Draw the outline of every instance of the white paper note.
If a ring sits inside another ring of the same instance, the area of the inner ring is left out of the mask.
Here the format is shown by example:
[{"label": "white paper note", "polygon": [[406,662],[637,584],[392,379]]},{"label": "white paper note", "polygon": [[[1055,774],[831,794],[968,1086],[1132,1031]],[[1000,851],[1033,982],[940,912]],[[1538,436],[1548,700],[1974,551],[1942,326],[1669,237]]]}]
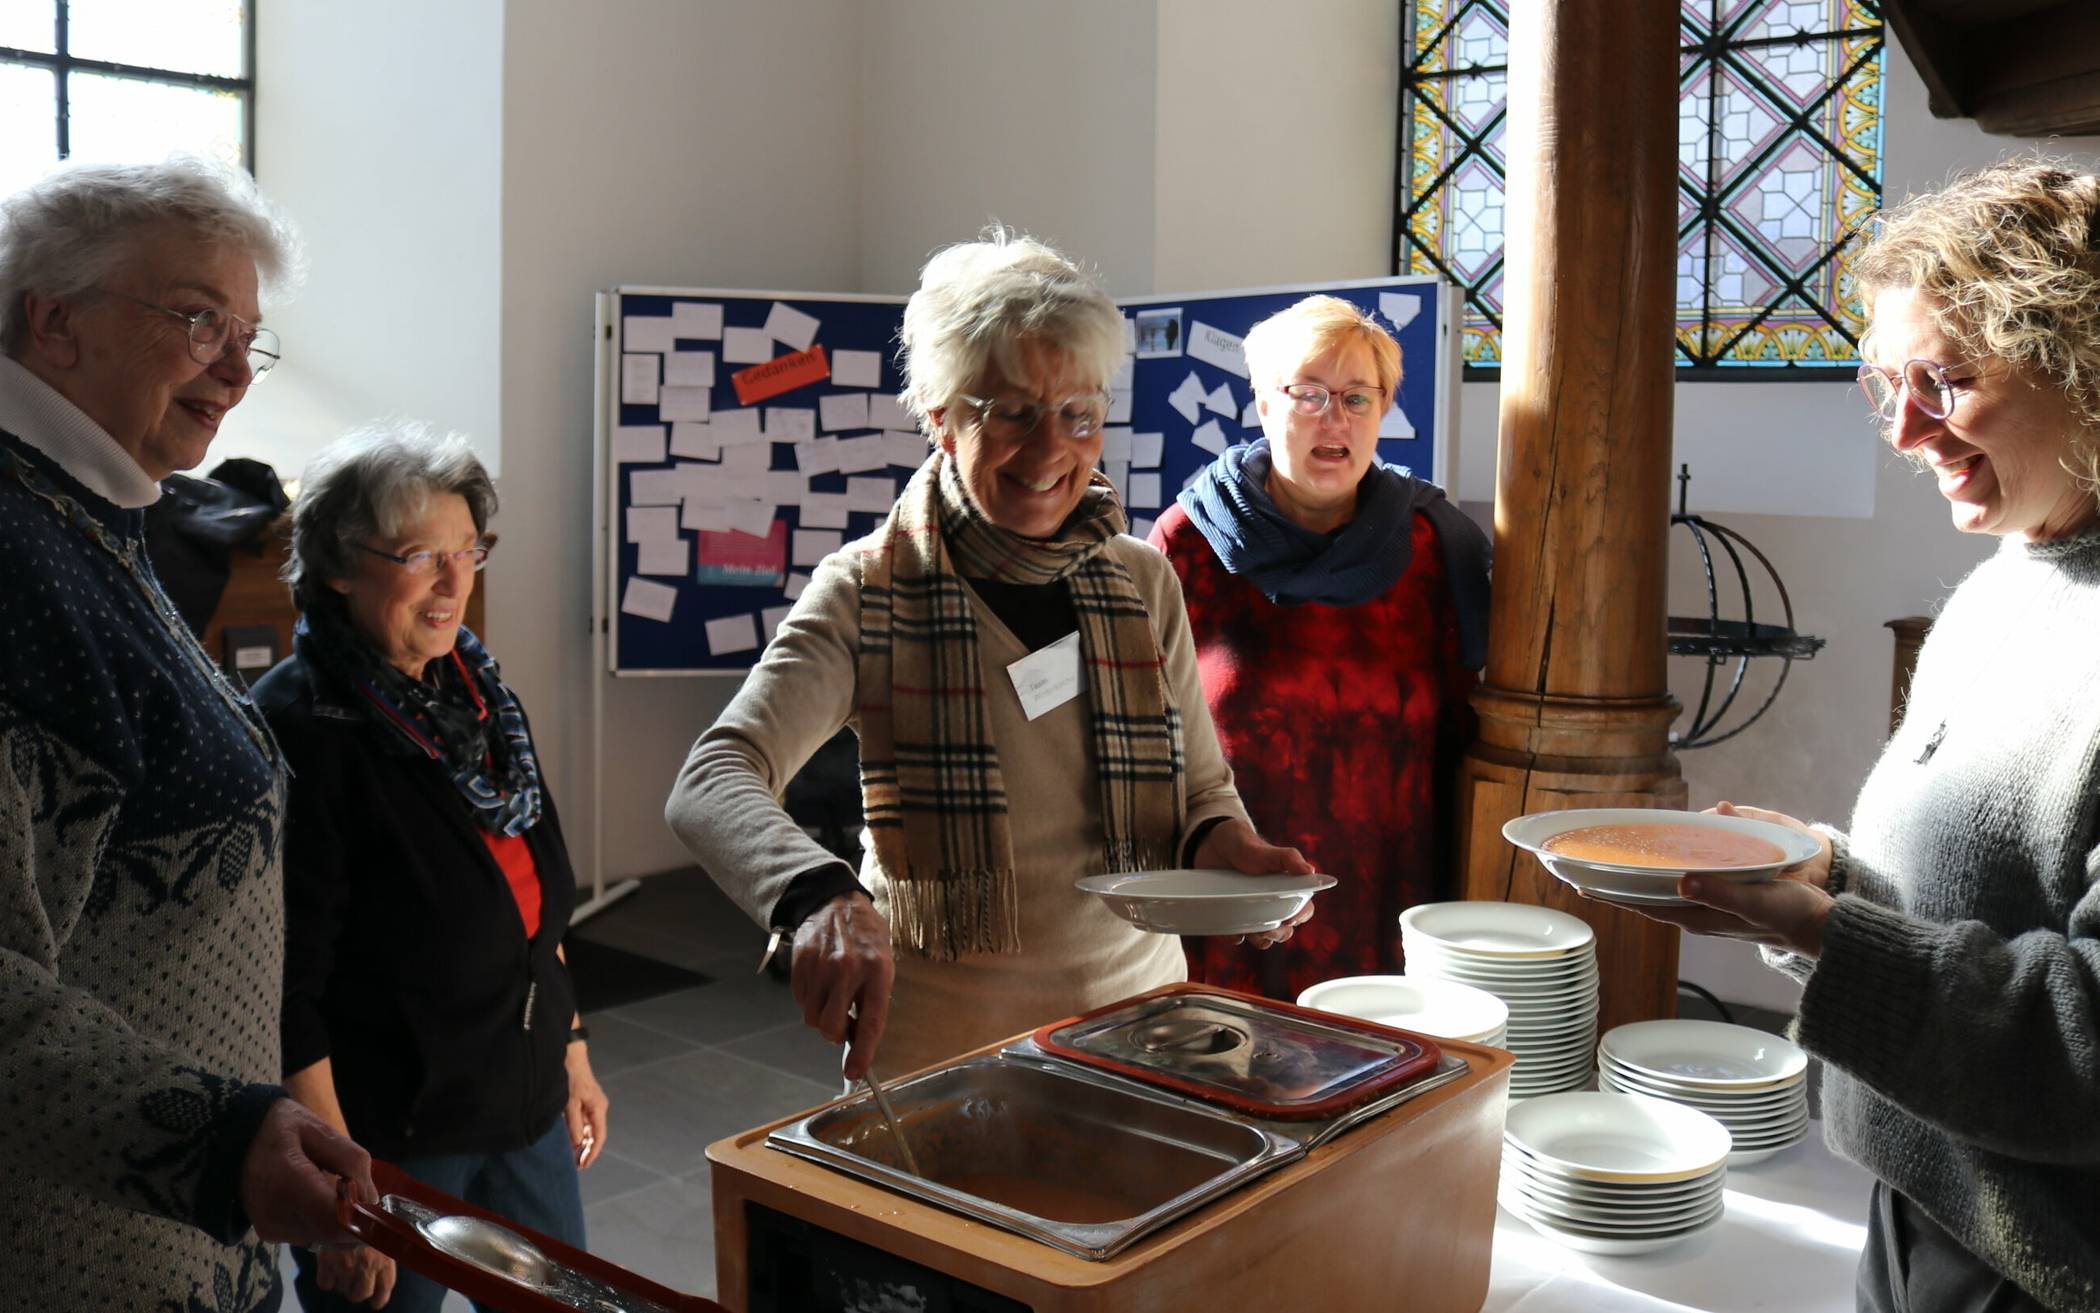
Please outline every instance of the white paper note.
[{"label": "white paper note", "polygon": [[1031,721],[1071,700],[1086,689],[1086,680],[1078,631],[1074,632],[1010,664],[1007,669],[1025,716]]},{"label": "white paper note", "polygon": [[1129,508],[1156,509],[1161,505],[1161,478],[1157,472],[1132,474],[1129,479],[1129,488],[1124,501]]},{"label": "white paper note", "polygon": [[716,383],[716,355],[710,351],[675,351],[664,357],[663,383],[667,385],[711,387]]},{"label": "white paper note", "polygon": [[772,505],[760,502],[737,502],[728,507],[728,524],[730,528],[754,537],[763,538],[770,536],[775,518],[775,511]]},{"label": "white paper note", "polygon": [[673,349],[674,334],[672,318],[667,316],[625,316],[621,349],[626,352],[667,352]]},{"label": "white paper note", "polygon": [[816,437],[815,412],[807,407],[765,407],[764,434],[768,442],[801,442]]},{"label": "white paper note", "polygon": [[613,442],[613,456],[615,463],[659,463],[665,460],[665,430],[662,424],[624,425],[616,427]]},{"label": "white paper note", "polygon": [[869,394],[862,392],[845,392],[820,397],[818,406],[821,425],[827,431],[869,428]]},{"label": "white paper note", "polygon": [[1241,414],[1241,423],[1244,428],[1261,428],[1262,421],[1259,409],[1259,397],[1249,401]]},{"label": "white paper note", "polygon": [[711,439],[725,449],[735,446],[764,442],[760,410],[756,408],[741,408],[711,413],[709,421]]},{"label": "white paper note", "polygon": [[880,387],[881,354],[876,351],[841,349],[830,353],[832,383],[837,387],[874,389]]},{"label": "white paper note", "polygon": [[685,576],[692,566],[692,547],[682,536],[675,536],[668,539],[642,541],[638,548],[637,574],[661,576]]},{"label": "white paper note", "polygon": [[761,363],[773,359],[773,340],[765,330],[745,327],[728,327],[723,329],[721,351],[723,363],[742,364]]},{"label": "white paper note", "polygon": [[681,302],[673,306],[672,320],[674,337],[686,339],[716,339],[722,337],[723,307],[715,303]]},{"label": "white paper note", "polygon": [[722,499],[715,489],[720,473],[717,465],[682,461],[673,463],[670,471],[681,491],[684,501],[718,502]]},{"label": "white paper note", "polygon": [[761,443],[724,447],[721,468],[726,472],[745,474],[761,474],[770,468],[772,452],[769,444]]},{"label": "white paper note", "polygon": [[1193,445],[1214,454],[1221,453],[1228,443],[1215,419],[1206,421],[1193,432],[1190,439]]},{"label": "white paper note", "polygon": [[918,431],[918,425],[898,398],[891,394],[878,392],[868,397],[868,427],[896,431]]},{"label": "white paper note", "polygon": [[671,506],[653,506],[649,507],[629,507],[626,512],[626,542],[633,543],[677,538],[678,533],[678,510]]},{"label": "white paper note", "polygon": [[1198,321],[1192,321],[1189,328],[1185,350],[1187,355],[1243,378],[1249,377],[1245,360],[1242,338]]},{"label": "white paper note", "polygon": [[808,529],[797,528],[792,534],[790,564],[801,566],[815,566],[827,555],[839,549],[843,541],[842,533],[834,530]]},{"label": "white paper note", "polygon": [[807,494],[807,477],[799,471],[787,470],[768,470],[765,474],[763,499],[775,505],[799,505]]},{"label": "white paper note", "polygon": [[630,494],[628,500],[629,506],[675,506],[684,498],[684,485],[675,470],[661,470],[638,470],[630,473]]},{"label": "white paper note", "polygon": [[1197,422],[1201,408],[1208,395],[1197,374],[1192,369],[1167,398],[1170,405],[1192,425]]},{"label": "white paper note", "polygon": [[668,622],[672,617],[677,597],[677,589],[672,586],[637,577],[630,577],[623,593],[621,612],[660,622]]},{"label": "white paper note", "polygon": [[804,573],[791,572],[784,586],[784,594],[789,600],[797,599],[812,580],[812,576]]},{"label": "white paper note", "polygon": [[798,351],[805,350],[810,347],[820,326],[819,320],[784,303],[774,302],[763,329],[769,337]]},{"label": "white paper note", "polygon": [[798,469],[807,475],[837,472],[839,459],[838,440],[829,436],[796,445],[793,449]]},{"label": "white paper note", "polygon": [[850,474],[886,469],[890,464],[887,440],[884,435],[878,433],[839,439],[837,447],[839,472]]},{"label": "white paper note", "polygon": [[1101,459],[1105,461],[1116,461],[1129,462],[1132,456],[1133,440],[1132,430],[1125,426],[1104,427]]},{"label": "white paper note", "polygon": [[747,613],[710,619],[705,624],[706,641],[710,655],[721,655],[754,650],[759,646],[758,629],[753,616]]},{"label": "white paper note", "polygon": [[886,477],[855,477],[847,479],[847,494],[849,509],[877,513],[887,513],[896,499],[896,485],[893,479]]},{"label": "white paper note", "polygon": [[1126,487],[1130,473],[1128,461],[1122,460],[1104,462],[1102,472],[1117,489],[1120,496]]},{"label": "white paper note", "polygon": [[1155,523],[1152,518],[1144,517],[1131,517],[1130,522],[1130,534],[1141,539],[1148,539]]},{"label": "white paper note", "polygon": [[1396,330],[1406,327],[1421,311],[1423,298],[1403,293],[1381,292],[1379,296],[1380,313],[1390,321]]},{"label": "white paper note", "polygon": [[1132,438],[1131,463],[1134,468],[1155,468],[1159,466],[1163,457],[1164,435],[1160,433],[1135,433]]},{"label": "white paper note", "polygon": [[769,643],[773,640],[780,626],[793,609],[789,606],[766,607],[760,612],[761,624],[765,641]]},{"label": "white paper note", "polygon": [[799,516],[800,525],[805,528],[842,530],[848,527],[849,500],[844,493],[811,493],[803,495]]},{"label": "white paper note", "polygon": [[621,400],[623,404],[638,405],[656,405],[658,400],[659,366],[660,357],[654,354],[627,353],[622,356]]},{"label": "white paper note", "polygon": [[1205,399],[1205,406],[1213,412],[1226,418],[1233,418],[1241,414],[1241,409],[1235,399],[1231,386],[1227,383],[1221,382]]},{"label": "white paper note", "polygon": [[1110,381],[1111,390],[1131,390],[1134,385],[1134,359],[1126,356]]},{"label": "white paper note", "polygon": [[728,505],[715,501],[696,503],[688,501],[684,507],[681,517],[681,526],[687,530],[702,530],[714,532],[727,532],[733,527]]},{"label": "white paper note", "polygon": [[925,439],[917,432],[885,433],[884,438],[889,464],[915,470],[925,461],[930,449]]},{"label": "white paper note", "polygon": [[1134,392],[1128,389],[1118,389],[1111,392],[1111,402],[1107,417],[1107,422],[1127,424],[1130,420]]},{"label": "white paper note", "polygon": [[662,419],[673,421],[705,420],[709,418],[711,407],[711,388],[700,386],[676,386],[666,385],[661,390],[659,413]]},{"label": "white paper note", "polygon": [[694,460],[718,460],[722,452],[719,443],[713,438],[711,425],[705,422],[687,421],[672,423],[669,447],[670,454]]},{"label": "white paper note", "polygon": [[1379,438],[1410,439],[1416,435],[1416,430],[1402,409],[1396,404],[1382,417],[1378,433]]}]

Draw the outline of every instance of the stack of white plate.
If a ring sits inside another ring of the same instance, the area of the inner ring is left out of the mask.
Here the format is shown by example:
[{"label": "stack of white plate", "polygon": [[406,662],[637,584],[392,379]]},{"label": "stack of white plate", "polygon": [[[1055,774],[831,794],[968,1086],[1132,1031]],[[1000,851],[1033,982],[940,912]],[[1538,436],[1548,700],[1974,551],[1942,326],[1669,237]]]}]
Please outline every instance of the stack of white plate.
[{"label": "stack of white plate", "polygon": [[1762,1160],[1802,1140],[1809,1121],[1806,1053],[1782,1037],[1748,1027],[1698,1020],[1659,1020],[1618,1026],[1604,1035],[1599,1047],[1600,1089],[1667,1099],[1710,1115],[1728,1128],[1735,1143],[1729,1162],[1740,1165]]},{"label": "stack of white plate", "polygon": [[1549,1238],[1580,1251],[1612,1255],[1635,1254],[1660,1248],[1705,1231],[1722,1216],[1730,1136],[1712,1117],[1673,1103],[1636,1095],[1578,1092],[1545,1096],[1512,1108],[1507,1117],[1498,1199],[1502,1206]]},{"label": "stack of white plate", "polygon": [[1508,1007],[1504,1046],[1516,1055],[1509,1093],[1519,1098],[1579,1088],[1589,1082],[1596,1036],[1599,990],[1594,933],[1583,920],[1549,908],[1502,902],[1450,902],[1414,906],[1400,917],[1407,978],[1450,981],[1490,992]]},{"label": "stack of white plate", "polygon": [[1385,975],[1342,977],[1313,985],[1297,996],[1298,1005],[1383,1024],[1428,1036],[1496,1046],[1504,1045],[1509,1008],[1492,993],[1456,982]]}]

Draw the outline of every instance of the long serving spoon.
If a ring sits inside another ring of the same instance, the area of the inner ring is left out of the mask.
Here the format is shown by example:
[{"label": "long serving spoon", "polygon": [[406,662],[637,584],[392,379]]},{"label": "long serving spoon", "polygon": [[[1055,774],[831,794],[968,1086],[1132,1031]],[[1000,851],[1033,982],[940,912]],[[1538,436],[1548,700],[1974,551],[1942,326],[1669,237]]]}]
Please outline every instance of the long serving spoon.
[{"label": "long serving spoon", "polygon": [[884,1090],[871,1067],[863,1078],[863,1082],[875,1101],[900,1151],[907,1170],[914,1176],[924,1177]]}]

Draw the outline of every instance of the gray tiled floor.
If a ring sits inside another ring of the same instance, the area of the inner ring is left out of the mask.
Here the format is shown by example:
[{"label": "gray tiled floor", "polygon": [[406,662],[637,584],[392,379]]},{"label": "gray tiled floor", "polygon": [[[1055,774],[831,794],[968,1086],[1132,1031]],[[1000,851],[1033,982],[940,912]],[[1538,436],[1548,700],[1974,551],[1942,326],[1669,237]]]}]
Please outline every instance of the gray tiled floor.
[{"label": "gray tiled floor", "polygon": [[[606,1152],[582,1177],[590,1251],[674,1290],[711,1296],[715,1290],[712,1212],[705,1148],[711,1141],[821,1103],[837,1093],[840,1052],[802,1024],[786,983],[755,972],[766,937],[696,869],[651,877],[638,890],[571,932],[704,973],[708,984],[589,1016],[593,1065],[612,1102]],[[469,1313],[467,1301],[453,1294],[444,1313]]]}]

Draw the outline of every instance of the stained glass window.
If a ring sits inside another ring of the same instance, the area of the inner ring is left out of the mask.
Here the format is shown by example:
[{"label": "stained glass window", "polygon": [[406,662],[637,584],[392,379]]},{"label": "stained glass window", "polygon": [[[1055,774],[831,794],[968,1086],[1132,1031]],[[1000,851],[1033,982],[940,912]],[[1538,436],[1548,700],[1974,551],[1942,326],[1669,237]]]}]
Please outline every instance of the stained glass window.
[{"label": "stained glass window", "polygon": [[64,159],[131,162],[155,161],[177,151],[215,157],[240,166],[252,166],[252,31],[248,0],[0,0],[0,195],[13,193]]},{"label": "stained glass window", "polygon": [[[1865,313],[1849,276],[1851,237],[1881,204],[1883,26],[1876,0],[1681,0],[1676,326],[1680,371],[1695,377],[1845,366],[1833,374],[1850,378]],[[1398,0],[1404,6],[1400,125],[1404,179],[1398,193],[1396,268],[1407,272],[1444,274],[1465,289],[1464,359],[1469,370],[1499,367],[1503,290],[1503,233],[1509,6],[1507,0]]]}]

